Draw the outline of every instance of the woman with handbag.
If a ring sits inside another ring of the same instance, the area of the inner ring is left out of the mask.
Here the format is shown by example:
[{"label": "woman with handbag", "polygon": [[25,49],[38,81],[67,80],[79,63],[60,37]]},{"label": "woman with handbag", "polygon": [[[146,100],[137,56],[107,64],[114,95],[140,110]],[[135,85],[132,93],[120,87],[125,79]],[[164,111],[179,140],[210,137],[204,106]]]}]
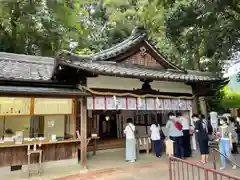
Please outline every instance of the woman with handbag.
[{"label": "woman with handbag", "polygon": [[135,126],[134,126],[132,118],[128,118],[127,121],[127,126],[125,128],[124,132],[126,136],[126,161],[131,162],[135,162],[136,160],[136,143],[135,130]]},{"label": "woman with handbag", "polygon": [[153,118],[151,119],[152,123],[152,124],[150,128],[151,134],[151,139],[154,146],[155,153],[157,158],[160,158],[161,154],[161,128],[159,124],[155,118]]}]

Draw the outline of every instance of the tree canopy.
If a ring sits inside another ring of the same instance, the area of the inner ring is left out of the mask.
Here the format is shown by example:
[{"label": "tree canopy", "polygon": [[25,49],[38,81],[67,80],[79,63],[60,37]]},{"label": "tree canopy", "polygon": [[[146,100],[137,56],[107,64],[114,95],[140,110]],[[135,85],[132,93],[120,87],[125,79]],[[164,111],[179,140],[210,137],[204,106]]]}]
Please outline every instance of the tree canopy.
[{"label": "tree canopy", "polygon": [[76,1],[72,2],[55,0],[48,1],[44,0],[12,0],[10,1],[0,1],[0,50],[6,52],[30,54],[35,54],[47,56],[52,56],[61,49],[69,49],[75,42],[79,46],[84,46],[85,38],[88,32],[87,29],[82,26],[82,21],[81,16],[88,16],[87,12],[80,6],[88,1]]},{"label": "tree canopy", "polygon": [[106,49],[122,41],[130,34],[134,27],[141,26],[145,28],[148,32],[150,40],[167,59],[184,67],[190,69],[219,72],[223,66],[224,60],[229,59],[233,53],[239,51],[239,42],[240,34],[238,24],[240,20],[240,6],[238,0],[216,0],[212,1],[208,0],[115,0],[70,0],[66,1],[62,0],[13,0],[9,1],[0,1],[0,50],[3,51],[16,53],[37,54],[47,56],[52,56],[62,49],[71,49],[78,53],[92,53]]}]

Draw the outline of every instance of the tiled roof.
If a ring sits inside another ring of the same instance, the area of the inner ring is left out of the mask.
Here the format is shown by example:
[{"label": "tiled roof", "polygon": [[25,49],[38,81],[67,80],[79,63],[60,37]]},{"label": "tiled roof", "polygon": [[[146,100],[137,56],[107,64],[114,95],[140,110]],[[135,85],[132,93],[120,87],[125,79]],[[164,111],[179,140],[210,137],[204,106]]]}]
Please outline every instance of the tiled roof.
[{"label": "tiled roof", "polygon": [[200,72],[191,71],[187,72],[184,72],[176,70],[161,70],[152,68],[148,68],[135,65],[131,66],[125,64],[121,64],[112,62],[94,61],[89,61],[83,60],[73,61],[65,59],[62,59],[59,64],[65,66],[69,66],[101,75],[117,76],[121,77],[140,78],[144,79],[161,80],[166,80],[179,81],[186,82],[207,81],[213,81],[220,80],[222,79],[211,74],[207,74]]},{"label": "tiled roof", "polygon": [[60,95],[67,96],[65,95],[73,96],[78,96],[85,95],[89,94],[85,91],[79,89],[63,88],[45,87],[32,87],[14,86],[0,86],[0,93],[15,94],[19,94],[32,95],[36,94],[49,95],[55,95],[62,96]]},{"label": "tiled roof", "polygon": [[[158,58],[156,59],[158,62],[159,58],[164,64],[167,64],[167,67],[171,67],[171,68],[184,71],[184,69],[166,60],[164,56],[157,51],[157,50],[148,40],[147,32],[142,28],[135,28],[132,32],[131,36],[130,36],[126,39],[120,43],[117,44],[110,48],[91,55],[79,55],[75,56],[75,55],[69,52],[65,51],[60,52],[58,56],[62,56],[71,55],[73,59],[74,58],[82,60],[102,61],[115,61],[116,57],[120,57],[130,51],[134,50],[134,48],[139,48],[138,46],[143,44],[154,52]],[[122,58],[125,59],[125,57]]]},{"label": "tiled roof", "polygon": [[1,68],[0,74],[0,78],[2,79],[11,80],[11,79],[18,80],[49,80],[51,79],[54,68],[54,64],[55,62],[54,58],[45,57],[28,55],[16,54],[1,52],[0,53],[0,70]]}]

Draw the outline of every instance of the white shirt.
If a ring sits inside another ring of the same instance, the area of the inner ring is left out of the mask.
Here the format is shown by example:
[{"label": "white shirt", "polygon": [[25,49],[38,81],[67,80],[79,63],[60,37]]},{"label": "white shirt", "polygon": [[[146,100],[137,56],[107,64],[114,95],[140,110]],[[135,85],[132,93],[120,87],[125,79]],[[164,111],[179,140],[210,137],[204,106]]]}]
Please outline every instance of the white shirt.
[{"label": "white shirt", "polygon": [[126,136],[126,139],[135,139],[135,133],[134,135],[135,130],[135,126],[131,123],[130,123],[125,127],[124,132]]},{"label": "white shirt", "polygon": [[181,123],[183,127],[182,129],[185,130],[189,130],[190,129],[189,120],[186,118],[182,116],[179,118],[179,120]]},{"label": "white shirt", "polygon": [[160,125],[156,126],[155,124],[152,124],[150,128],[151,134],[151,139],[154,140],[160,140]]}]

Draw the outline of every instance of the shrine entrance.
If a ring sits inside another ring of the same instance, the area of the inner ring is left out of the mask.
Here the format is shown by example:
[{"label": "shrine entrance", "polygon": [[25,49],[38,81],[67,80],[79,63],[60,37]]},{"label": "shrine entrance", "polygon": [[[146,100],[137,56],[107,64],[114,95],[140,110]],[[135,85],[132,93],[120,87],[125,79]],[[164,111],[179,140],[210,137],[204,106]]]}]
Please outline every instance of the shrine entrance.
[{"label": "shrine entrance", "polygon": [[117,137],[117,123],[116,114],[113,114],[109,115],[106,113],[99,115],[99,135],[101,138],[102,139],[116,139]]}]

